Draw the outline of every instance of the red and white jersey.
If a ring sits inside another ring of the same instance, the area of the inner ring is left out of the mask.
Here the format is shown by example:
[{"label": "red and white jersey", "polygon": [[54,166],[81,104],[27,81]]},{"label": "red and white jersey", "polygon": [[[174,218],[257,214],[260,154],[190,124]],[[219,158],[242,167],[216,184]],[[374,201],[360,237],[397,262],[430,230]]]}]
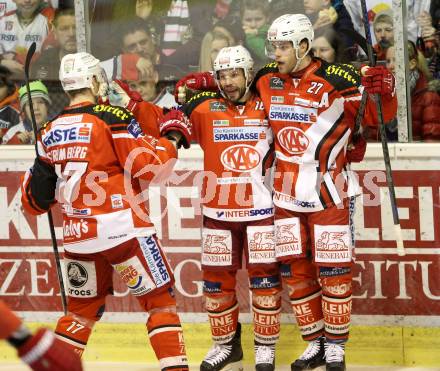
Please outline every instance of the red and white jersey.
[{"label": "red and white jersey", "polygon": [[203,92],[190,99],[183,109],[193,125],[194,138],[200,145],[204,152],[204,175],[202,192],[203,204],[203,214],[214,219],[232,221],[247,221],[263,219],[273,215],[273,205],[271,191],[264,183],[265,169],[271,165],[270,149],[273,138],[272,133],[269,127],[261,100],[255,96],[251,97],[244,105],[236,105],[222,97],[219,93],[209,92]]},{"label": "red and white jersey", "polygon": [[[17,8],[15,3],[14,0],[0,0],[0,17],[4,16],[6,14],[16,10]],[[49,6],[53,8],[58,8],[59,4],[59,0],[46,0],[48,1],[43,1]]]},{"label": "red and white jersey", "polygon": [[[256,79],[256,87],[260,94],[274,135],[276,163],[274,182],[274,204],[283,208],[301,212],[312,212],[322,210],[331,205],[340,204],[342,199],[357,192],[358,185],[353,176],[347,171],[346,150],[351,138],[362,95],[359,87],[360,75],[352,65],[330,64],[315,58],[308,67],[295,75],[284,75],[279,73],[275,63],[269,64],[258,73]],[[377,124],[375,103],[368,98],[363,122]],[[385,123],[396,115],[396,99],[390,97],[390,101],[383,109]]]},{"label": "red and white jersey", "polygon": [[[173,144],[165,138],[158,139],[144,135],[133,114],[124,108],[105,105],[86,104],[68,107],[55,119],[44,126],[39,132],[38,147],[41,158],[53,166],[58,177],[56,199],[62,205],[63,216],[64,248],[68,251],[78,253],[91,253],[105,250],[135,237],[151,235],[156,232],[150,220],[144,202],[139,196],[141,190],[139,180],[150,181],[154,176],[165,177],[171,170],[177,153]],[[44,213],[35,203],[29,185],[29,178],[33,175],[29,170],[24,177],[22,188],[22,201],[26,210],[34,214]]]},{"label": "red and white jersey", "polygon": [[20,22],[16,13],[14,12],[1,18],[0,19],[0,50],[1,54],[12,53],[20,55],[25,55],[31,44],[35,41],[36,43],[36,52],[40,51],[43,43],[49,33],[49,21],[47,17],[40,13],[35,18],[29,25],[23,26]]}]

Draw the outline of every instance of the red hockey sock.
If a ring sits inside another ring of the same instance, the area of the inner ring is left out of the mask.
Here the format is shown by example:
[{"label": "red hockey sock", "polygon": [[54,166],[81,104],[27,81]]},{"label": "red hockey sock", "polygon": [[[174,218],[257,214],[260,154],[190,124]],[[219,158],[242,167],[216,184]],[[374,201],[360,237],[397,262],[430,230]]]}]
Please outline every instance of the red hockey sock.
[{"label": "red hockey sock", "polygon": [[352,303],[352,274],[350,269],[346,273],[328,277],[320,277],[323,292],[322,301],[322,308],[324,316],[325,328],[325,335],[328,340],[339,341],[344,341],[348,340]]},{"label": "red hockey sock", "polygon": [[253,302],[252,307],[254,327],[254,340],[261,344],[274,344],[278,342],[280,331],[281,301],[281,299],[275,295],[253,295]]},{"label": "red hockey sock", "polygon": [[95,322],[72,314],[64,316],[59,319],[56,327],[55,332],[58,338],[64,342],[80,356],[82,356],[86,346],[92,330],[93,326]]},{"label": "red hockey sock", "polygon": [[184,341],[180,320],[177,314],[167,308],[157,308],[150,312],[150,315],[147,324],[148,333],[150,340],[150,342],[160,363],[161,370],[167,370],[169,369],[181,371],[185,371],[189,370]]}]

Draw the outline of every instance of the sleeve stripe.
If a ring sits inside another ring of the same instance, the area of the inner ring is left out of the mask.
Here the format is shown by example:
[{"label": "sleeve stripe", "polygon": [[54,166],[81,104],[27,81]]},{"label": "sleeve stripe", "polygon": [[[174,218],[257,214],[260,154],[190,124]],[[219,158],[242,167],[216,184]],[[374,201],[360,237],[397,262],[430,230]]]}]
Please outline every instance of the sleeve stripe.
[{"label": "sleeve stripe", "polygon": [[133,135],[126,133],[122,133],[124,134],[112,134],[112,138],[117,139],[123,138],[134,139]]}]

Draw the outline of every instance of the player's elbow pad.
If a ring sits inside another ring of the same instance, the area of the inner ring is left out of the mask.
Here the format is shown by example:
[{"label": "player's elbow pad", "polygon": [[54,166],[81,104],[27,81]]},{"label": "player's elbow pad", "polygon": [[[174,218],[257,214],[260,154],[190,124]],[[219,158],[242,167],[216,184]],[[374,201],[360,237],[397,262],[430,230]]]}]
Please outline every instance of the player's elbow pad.
[{"label": "player's elbow pad", "polygon": [[47,211],[49,210],[51,206],[55,201],[55,192],[57,180],[57,176],[52,166],[51,166],[38,158],[36,158],[33,166],[31,170],[32,176],[29,182],[29,188],[31,193],[32,199],[40,209]]}]

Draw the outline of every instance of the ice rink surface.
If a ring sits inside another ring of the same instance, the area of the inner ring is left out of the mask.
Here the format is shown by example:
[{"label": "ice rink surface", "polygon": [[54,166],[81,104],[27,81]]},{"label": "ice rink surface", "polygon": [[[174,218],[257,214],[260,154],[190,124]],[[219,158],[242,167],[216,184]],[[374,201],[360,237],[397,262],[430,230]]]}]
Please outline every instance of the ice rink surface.
[{"label": "ice rink surface", "polygon": [[[141,371],[159,371],[158,366],[152,365],[146,365],[139,363],[108,362],[107,362],[85,362],[85,371]],[[440,366],[437,368],[430,368],[416,367],[412,368],[406,367],[398,367],[386,366],[382,367],[378,366],[366,366],[352,365],[354,366],[347,365],[347,371],[436,371],[434,370],[440,371]],[[30,369],[22,364],[15,363],[0,363],[0,370],[9,371],[26,371]],[[290,371],[290,366],[282,366],[275,369],[278,371]],[[253,371],[254,367],[251,365],[246,365],[243,371]],[[198,365],[191,365],[190,370],[195,371],[199,370]],[[321,367],[314,370],[325,371],[325,367]]]}]

